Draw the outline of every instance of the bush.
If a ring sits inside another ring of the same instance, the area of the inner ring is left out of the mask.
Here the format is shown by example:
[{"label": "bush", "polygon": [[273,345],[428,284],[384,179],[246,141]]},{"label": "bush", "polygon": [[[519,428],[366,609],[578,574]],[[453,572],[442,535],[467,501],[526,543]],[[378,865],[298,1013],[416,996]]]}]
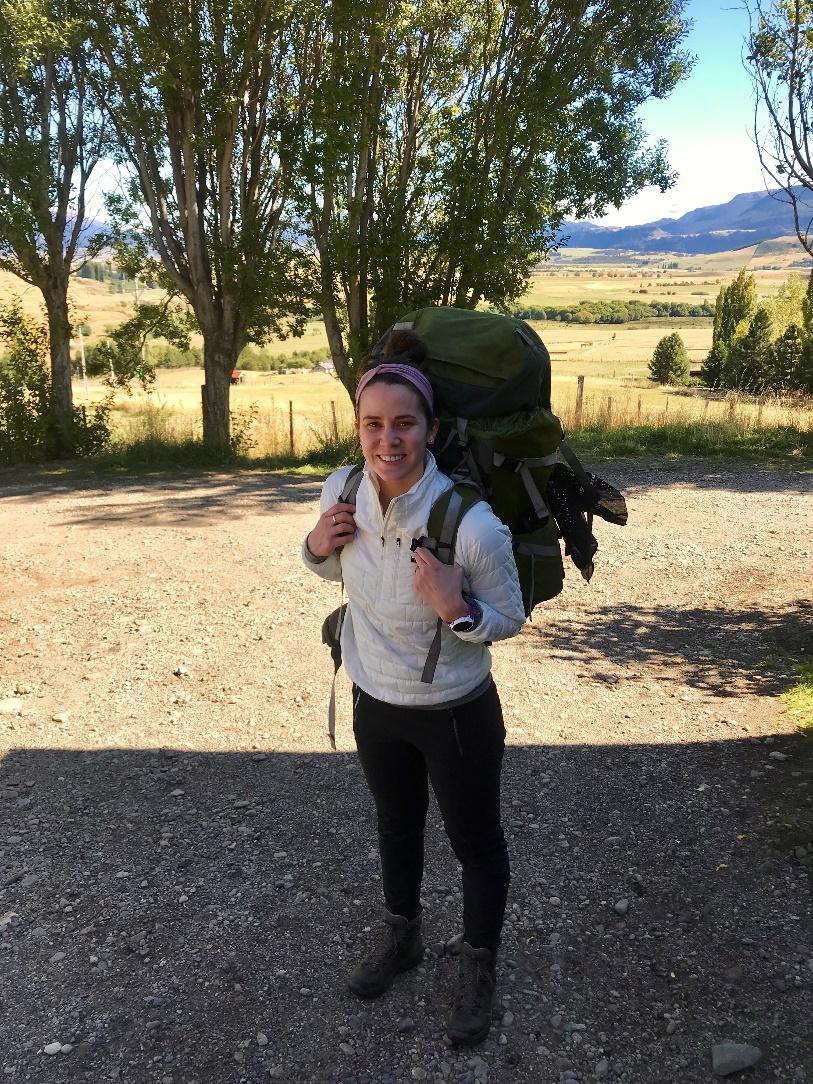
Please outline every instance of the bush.
[{"label": "bush", "polygon": [[[0,463],[7,465],[48,459],[56,455],[58,429],[54,416],[49,371],[49,339],[47,325],[24,314],[19,300],[15,298],[10,304],[0,307],[0,337],[6,344],[8,352],[0,369]],[[107,445],[110,435],[109,422],[110,402],[106,401],[91,410],[75,407],[67,434],[60,434],[62,447],[67,444],[76,456],[95,456]]]},{"label": "bush", "polygon": [[680,335],[676,332],[662,338],[656,347],[649,368],[650,375],[653,380],[661,384],[674,385],[685,385],[689,383],[689,360],[685,345]]}]

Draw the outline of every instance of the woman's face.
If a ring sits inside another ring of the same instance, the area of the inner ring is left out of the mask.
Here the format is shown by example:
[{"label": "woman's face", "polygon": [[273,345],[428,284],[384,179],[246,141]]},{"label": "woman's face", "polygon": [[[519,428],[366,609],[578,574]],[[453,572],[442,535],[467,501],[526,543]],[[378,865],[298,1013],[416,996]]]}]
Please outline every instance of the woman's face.
[{"label": "woman's face", "polygon": [[438,426],[437,420],[429,426],[418,392],[400,384],[373,382],[365,388],[359,401],[357,427],[361,445],[368,467],[375,472],[386,493],[392,496],[407,492],[423,475],[427,441],[435,436]]}]

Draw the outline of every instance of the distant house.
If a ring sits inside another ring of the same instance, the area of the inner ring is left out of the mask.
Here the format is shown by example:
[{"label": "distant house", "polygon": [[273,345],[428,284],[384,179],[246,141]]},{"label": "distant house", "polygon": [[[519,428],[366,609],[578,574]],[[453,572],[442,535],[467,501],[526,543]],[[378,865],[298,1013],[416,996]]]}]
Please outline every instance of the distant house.
[{"label": "distant house", "polygon": [[241,385],[245,383],[245,373],[238,370],[234,370],[231,375],[230,382],[231,385],[235,385],[239,384]]},{"label": "distant house", "polygon": [[315,373],[317,372],[322,373],[328,373],[335,376],[335,366],[332,360],[327,359],[317,362],[313,367],[311,371]]}]

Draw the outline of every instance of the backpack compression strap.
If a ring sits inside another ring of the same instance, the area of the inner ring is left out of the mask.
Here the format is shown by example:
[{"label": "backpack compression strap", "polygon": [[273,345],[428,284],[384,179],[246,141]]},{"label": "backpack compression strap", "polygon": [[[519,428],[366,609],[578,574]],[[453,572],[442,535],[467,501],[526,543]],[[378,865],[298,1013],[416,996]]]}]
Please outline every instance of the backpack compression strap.
[{"label": "backpack compression strap", "polygon": [[[324,643],[330,646],[334,664],[334,672],[332,681],[328,712],[328,734],[332,750],[336,750],[335,734],[336,724],[336,682],[338,671],[341,665],[341,655],[340,638],[347,607],[343,600],[344,583],[342,578],[341,586],[340,607],[327,618],[323,626],[322,638]],[[355,464],[349,473],[337,503],[350,503],[355,504],[358,491],[364,476],[362,465]],[[338,547],[337,552],[341,552],[342,547]]]},{"label": "backpack compression strap", "polygon": [[[474,486],[463,483],[458,483],[448,490],[435,502],[430,511],[428,526],[428,535],[424,544],[443,564],[453,565],[457,535],[460,524],[469,509],[481,500],[480,494]],[[443,621],[438,617],[435,634],[422,672],[421,681],[428,684],[432,684],[440,652]]]}]

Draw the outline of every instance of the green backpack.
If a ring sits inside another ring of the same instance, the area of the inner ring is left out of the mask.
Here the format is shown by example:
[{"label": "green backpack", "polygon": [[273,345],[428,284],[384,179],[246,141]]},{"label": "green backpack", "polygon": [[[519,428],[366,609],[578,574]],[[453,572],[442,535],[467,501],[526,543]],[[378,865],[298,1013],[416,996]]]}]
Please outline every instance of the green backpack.
[{"label": "green backpack", "polygon": [[[526,616],[530,616],[535,606],[558,595],[563,588],[564,572],[556,524],[544,497],[550,474],[560,455],[573,456],[563,443],[563,430],[559,419],[552,413],[550,356],[541,339],[530,326],[516,318],[484,312],[432,306],[405,315],[376,343],[371,355],[380,360],[389,334],[396,329],[414,330],[426,344],[428,356],[423,368],[434,386],[440,429],[432,448],[440,469],[454,481],[471,483],[511,531]],[[454,538],[460,520],[474,501],[464,496],[454,519],[449,523],[447,534]],[[440,539],[440,528],[447,517],[439,515],[429,526],[430,536]],[[443,538],[437,556],[445,561],[449,538]]]}]

